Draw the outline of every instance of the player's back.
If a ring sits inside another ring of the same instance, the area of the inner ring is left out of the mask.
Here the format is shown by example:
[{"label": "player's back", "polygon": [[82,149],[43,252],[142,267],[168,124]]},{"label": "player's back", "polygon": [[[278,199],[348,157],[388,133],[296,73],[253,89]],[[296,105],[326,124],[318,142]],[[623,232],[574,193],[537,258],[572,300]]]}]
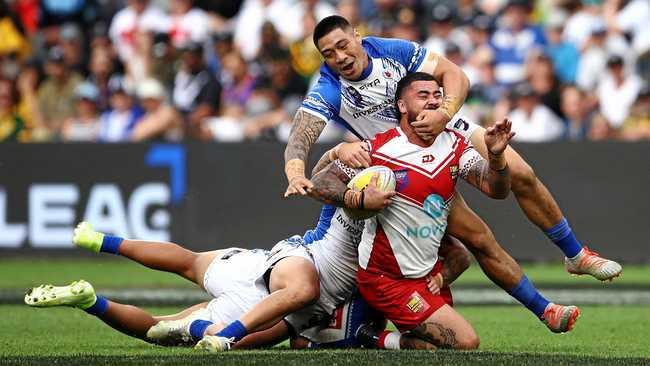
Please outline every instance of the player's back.
[{"label": "player's back", "polygon": [[347,214],[344,209],[324,204],[317,228],[306,233],[304,238],[313,256],[321,281],[321,300],[325,300],[331,305],[335,306],[341,303],[348,297],[355,287],[355,280],[358,263],[358,247],[364,227],[364,221],[354,219]]}]

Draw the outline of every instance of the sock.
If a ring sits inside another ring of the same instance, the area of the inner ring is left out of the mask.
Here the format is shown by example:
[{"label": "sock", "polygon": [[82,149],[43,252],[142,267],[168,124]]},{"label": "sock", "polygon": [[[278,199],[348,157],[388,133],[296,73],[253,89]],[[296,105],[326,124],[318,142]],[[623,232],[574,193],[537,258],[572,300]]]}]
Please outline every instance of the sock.
[{"label": "sock", "polygon": [[123,240],[123,238],[116,236],[105,235],[103,239],[101,247],[100,252],[112,253],[113,254],[119,255],[119,247],[121,244]]},{"label": "sock", "polygon": [[379,334],[379,338],[377,342],[377,347],[381,349],[396,350],[400,350],[401,333],[396,331],[391,332],[384,330]]},{"label": "sock", "polygon": [[579,254],[582,248],[581,243],[577,239],[574,234],[566,219],[562,218],[560,222],[551,228],[543,232],[557,245],[568,258],[572,258]]},{"label": "sock", "polygon": [[190,334],[195,341],[201,340],[203,337],[207,328],[211,325],[213,324],[213,322],[205,320],[194,320],[190,325],[189,330]]},{"label": "sock", "polygon": [[107,311],[108,307],[108,300],[102,296],[98,295],[96,295],[96,300],[94,304],[87,308],[83,310],[89,314],[96,316],[100,316],[102,315]]},{"label": "sock", "polygon": [[550,302],[542,296],[528,279],[525,274],[514,289],[509,292],[511,296],[512,296],[525,306],[539,318],[541,319],[545,309]]},{"label": "sock", "polygon": [[238,341],[247,335],[247,331],[243,324],[238,320],[236,320],[220,331],[217,335],[223,337],[230,339],[230,338],[234,338],[234,342]]}]

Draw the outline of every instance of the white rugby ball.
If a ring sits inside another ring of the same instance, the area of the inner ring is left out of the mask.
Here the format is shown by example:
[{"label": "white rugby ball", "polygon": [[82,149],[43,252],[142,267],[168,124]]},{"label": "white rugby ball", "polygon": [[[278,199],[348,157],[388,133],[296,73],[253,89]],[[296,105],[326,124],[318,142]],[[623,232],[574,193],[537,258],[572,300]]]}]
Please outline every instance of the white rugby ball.
[{"label": "white rugby ball", "polygon": [[[396,184],[396,176],[390,168],[383,166],[372,166],[365,169],[355,175],[348,183],[348,187],[355,190],[360,191],[368,185],[374,175],[378,174],[377,188],[381,191],[387,192],[395,190]],[[346,211],[353,219],[365,219],[374,216],[378,212],[353,209],[346,209]]]}]

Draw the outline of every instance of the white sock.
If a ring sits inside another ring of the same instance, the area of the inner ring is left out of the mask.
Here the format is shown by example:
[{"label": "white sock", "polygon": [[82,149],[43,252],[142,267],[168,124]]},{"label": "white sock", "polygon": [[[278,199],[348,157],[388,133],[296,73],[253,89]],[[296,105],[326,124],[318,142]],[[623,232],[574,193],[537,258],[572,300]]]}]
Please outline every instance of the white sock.
[{"label": "white sock", "polygon": [[584,249],[581,249],[579,253],[575,256],[568,259],[571,261],[576,261],[580,259],[582,257],[584,253]]},{"label": "white sock", "polygon": [[384,340],[384,347],[385,349],[396,350],[400,350],[400,347],[401,333],[397,331],[395,331],[388,334],[387,334]]}]

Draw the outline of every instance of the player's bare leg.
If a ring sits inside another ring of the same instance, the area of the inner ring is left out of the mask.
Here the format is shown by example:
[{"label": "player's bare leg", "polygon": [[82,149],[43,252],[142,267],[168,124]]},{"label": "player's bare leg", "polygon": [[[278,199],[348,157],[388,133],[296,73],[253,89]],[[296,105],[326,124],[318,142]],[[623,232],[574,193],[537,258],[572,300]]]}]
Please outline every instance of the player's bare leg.
[{"label": "player's bare leg", "polygon": [[83,247],[98,252],[102,251],[123,256],[152,269],[175,273],[203,287],[203,278],[207,268],[220,251],[212,251],[200,253],[191,251],[175,243],[155,242],[125,239],[107,235],[93,230],[89,223],[81,222],[74,231],[73,243],[79,247]]},{"label": "player's bare leg", "polygon": [[[545,185],[539,180],[534,171],[512,147],[508,146],[505,151],[506,157],[510,170],[512,181],[511,189],[528,219],[541,229],[565,254],[565,265],[568,272],[576,275],[588,274],[600,280],[610,280],[621,274],[622,268],[618,263],[601,257],[596,253],[581,245],[577,240],[557,203]],[[478,128],[471,136],[471,143],[483,157],[487,159],[487,149],[484,142],[484,128]]]},{"label": "player's bare leg", "polygon": [[246,335],[254,332],[258,332],[272,327],[287,315],[301,309],[318,301],[320,294],[320,286],[318,274],[312,262],[302,257],[292,256],[281,259],[270,272],[269,283],[270,295],[258,303],[238,320],[230,324],[224,329],[211,325],[199,331],[199,337],[205,335],[197,344],[196,348],[216,352],[223,351],[231,349],[232,343],[238,341]]},{"label": "player's bare leg", "polygon": [[[463,349],[467,350],[479,348],[479,338],[472,326],[454,309],[450,306],[445,304],[437,310],[426,320],[410,332],[414,336],[431,344],[436,347],[442,348]],[[408,338],[401,344],[404,348],[413,347],[420,349],[427,347],[420,342],[409,341]]]},{"label": "player's bare leg", "polygon": [[558,333],[569,332],[572,328],[581,311],[575,306],[566,306],[554,304],[543,297],[525,275],[517,262],[499,245],[489,227],[467,205],[461,195],[456,192],[448,218],[447,233],[459,239],[474,255],[485,274],[494,282],[534,313],[552,331]]},{"label": "player's bare leg", "polygon": [[160,321],[185,318],[192,312],[205,307],[207,303],[197,304],[179,313],[165,316],[155,316],[136,306],[124,304],[109,300],[95,293],[94,288],[88,282],[81,280],[66,286],[60,286],[44,285],[28,290],[24,300],[27,305],[35,307],[47,307],[66,306],[79,308],[95,316],[114,329],[126,335],[144,340],[148,342],[154,342],[147,335],[148,330]]}]

